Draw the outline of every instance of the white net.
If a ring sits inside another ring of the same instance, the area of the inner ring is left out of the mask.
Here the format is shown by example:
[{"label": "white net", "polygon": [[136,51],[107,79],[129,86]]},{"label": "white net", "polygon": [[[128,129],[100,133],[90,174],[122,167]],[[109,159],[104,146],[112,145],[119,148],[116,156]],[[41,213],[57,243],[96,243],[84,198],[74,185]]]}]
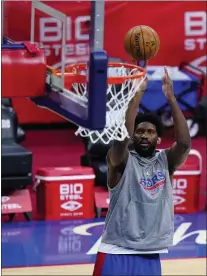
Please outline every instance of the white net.
[{"label": "white net", "polygon": [[[91,141],[93,143],[100,141],[105,144],[109,143],[113,140],[123,141],[125,138],[129,137],[128,132],[125,125],[125,115],[129,104],[132,98],[134,97],[143,81],[144,81],[145,77],[138,77],[134,79],[126,79],[123,83],[117,84],[109,84],[107,91],[106,114],[106,124],[104,129],[100,131],[94,131],[81,127],[74,133],[83,137],[88,137]],[[108,77],[136,75],[141,74],[137,67],[132,69],[123,66],[121,67],[108,67]],[[86,84],[74,83],[73,88],[76,94],[83,98],[81,99],[87,100],[87,89]]]}]

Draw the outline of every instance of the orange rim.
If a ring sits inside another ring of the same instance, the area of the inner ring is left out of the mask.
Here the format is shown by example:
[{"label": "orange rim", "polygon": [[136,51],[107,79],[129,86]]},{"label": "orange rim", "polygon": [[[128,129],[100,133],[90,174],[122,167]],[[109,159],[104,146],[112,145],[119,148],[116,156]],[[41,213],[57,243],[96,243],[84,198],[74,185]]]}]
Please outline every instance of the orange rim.
[{"label": "orange rim", "polygon": [[[137,69],[138,71],[139,72],[133,75],[123,76],[116,76],[108,77],[108,84],[119,84],[123,83],[127,80],[131,80],[136,79],[143,77],[146,73],[146,69],[136,65],[130,64],[121,63],[113,62],[109,62],[108,64],[108,68],[123,67],[129,69]],[[81,70],[82,71],[86,71],[87,69],[87,64],[85,63],[77,63],[79,64],[74,64],[66,66],[64,75],[72,83],[78,83],[85,84],[87,81],[86,75],[80,75]],[[51,67],[47,66],[48,70],[52,73],[58,75],[56,76],[61,76],[61,74],[60,70],[52,69]],[[74,68],[76,72],[74,74]]]}]

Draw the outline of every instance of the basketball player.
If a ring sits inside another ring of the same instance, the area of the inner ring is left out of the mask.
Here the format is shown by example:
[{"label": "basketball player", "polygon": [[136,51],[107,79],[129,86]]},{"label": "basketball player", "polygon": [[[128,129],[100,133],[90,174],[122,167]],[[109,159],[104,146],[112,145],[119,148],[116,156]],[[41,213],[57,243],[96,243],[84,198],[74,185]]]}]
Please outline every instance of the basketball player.
[{"label": "basketball player", "polygon": [[140,88],[137,94],[131,102],[126,114],[126,125],[133,142],[133,150],[128,151],[129,139],[122,142],[115,141],[108,153],[107,159],[108,165],[108,185],[110,193],[110,204],[105,224],[102,240],[97,257],[93,275],[95,276],[106,275],[114,275],[118,276],[123,275],[161,275],[160,253],[168,253],[168,247],[173,245],[173,232],[174,228],[173,215],[173,199],[172,176],[176,169],[185,162],[191,147],[191,141],[187,124],[185,119],[176,101],[173,91],[173,84],[168,74],[167,68],[164,68],[164,73],[162,89],[164,94],[168,101],[174,122],[175,142],[170,148],[158,152],[155,147],[161,142],[161,122],[154,116],[146,114],[136,118],[138,107],[147,85],[147,79]]}]

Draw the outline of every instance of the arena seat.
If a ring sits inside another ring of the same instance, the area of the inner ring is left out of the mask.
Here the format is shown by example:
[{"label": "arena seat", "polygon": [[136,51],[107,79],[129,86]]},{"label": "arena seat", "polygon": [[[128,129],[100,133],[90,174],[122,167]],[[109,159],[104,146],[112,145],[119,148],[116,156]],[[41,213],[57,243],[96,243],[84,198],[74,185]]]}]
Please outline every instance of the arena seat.
[{"label": "arena seat", "polygon": [[32,183],[32,153],[17,143],[17,130],[18,128],[16,114],[12,107],[1,105],[2,119],[2,124],[1,128],[2,134],[1,140],[2,144],[2,182],[1,186],[2,190],[2,194],[6,193],[13,190],[23,188]]},{"label": "arena seat", "polygon": [[110,148],[111,144],[106,145],[100,142],[99,142],[95,144],[91,143],[92,142],[88,140],[84,140],[84,141],[86,152],[82,157],[81,155],[81,165],[84,166],[89,166],[93,168],[96,176],[95,185],[98,186],[102,186],[107,187],[107,170],[106,157],[107,153]]},{"label": "arena seat", "polygon": [[205,97],[202,97],[199,103],[194,112],[194,116],[187,118],[187,121],[190,133],[191,138],[193,138],[199,135],[206,137],[207,137],[207,96],[203,96]]},{"label": "arena seat", "polygon": [[195,111],[194,122],[197,122],[199,125],[201,130],[201,134],[207,137],[207,96],[203,96],[200,101],[198,106]]},{"label": "arena seat", "polygon": [[[25,140],[25,133],[23,129],[18,125],[18,119],[16,113],[13,115],[15,115],[15,119],[17,124],[17,131],[16,140],[19,144],[20,143]],[[8,98],[2,98],[1,101],[1,105],[5,107],[12,107],[13,109],[12,100],[13,99]]]}]

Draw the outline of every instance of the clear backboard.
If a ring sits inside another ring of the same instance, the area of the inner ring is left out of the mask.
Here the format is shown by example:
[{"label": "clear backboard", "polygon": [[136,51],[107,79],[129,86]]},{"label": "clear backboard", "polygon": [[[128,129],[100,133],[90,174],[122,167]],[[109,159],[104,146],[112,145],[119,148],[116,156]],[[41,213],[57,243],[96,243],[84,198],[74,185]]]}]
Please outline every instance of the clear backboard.
[{"label": "clear backboard", "polygon": [[72,77],[71,80],[71,86],[66,85],[69,73],[66,70],[66,39],[67,19],[67,15],[39,1],[32,1],[31,20],[31,43],[35,43],[35,15],[38,10],[58,20],[62,27],[61,67],[58,71],[51,67],[47,67],[47,74],[46,78],[47,92],[46,96],[32,99],[37,105],[51,109],[51,110],[83,127],[91,129],[103,129],[105,125],[106,109],[107,72],[107,65],[108,61],[106,52],[103,49],[104,27],[104,1],[91,1],[91,16],[89,40],[90,46],[90,51],[88,59],[86,86],[86,91],[80,91],[80,93],[85,93],[86,97],[82,97],[82,95],[77,95],[73,90]]}]

